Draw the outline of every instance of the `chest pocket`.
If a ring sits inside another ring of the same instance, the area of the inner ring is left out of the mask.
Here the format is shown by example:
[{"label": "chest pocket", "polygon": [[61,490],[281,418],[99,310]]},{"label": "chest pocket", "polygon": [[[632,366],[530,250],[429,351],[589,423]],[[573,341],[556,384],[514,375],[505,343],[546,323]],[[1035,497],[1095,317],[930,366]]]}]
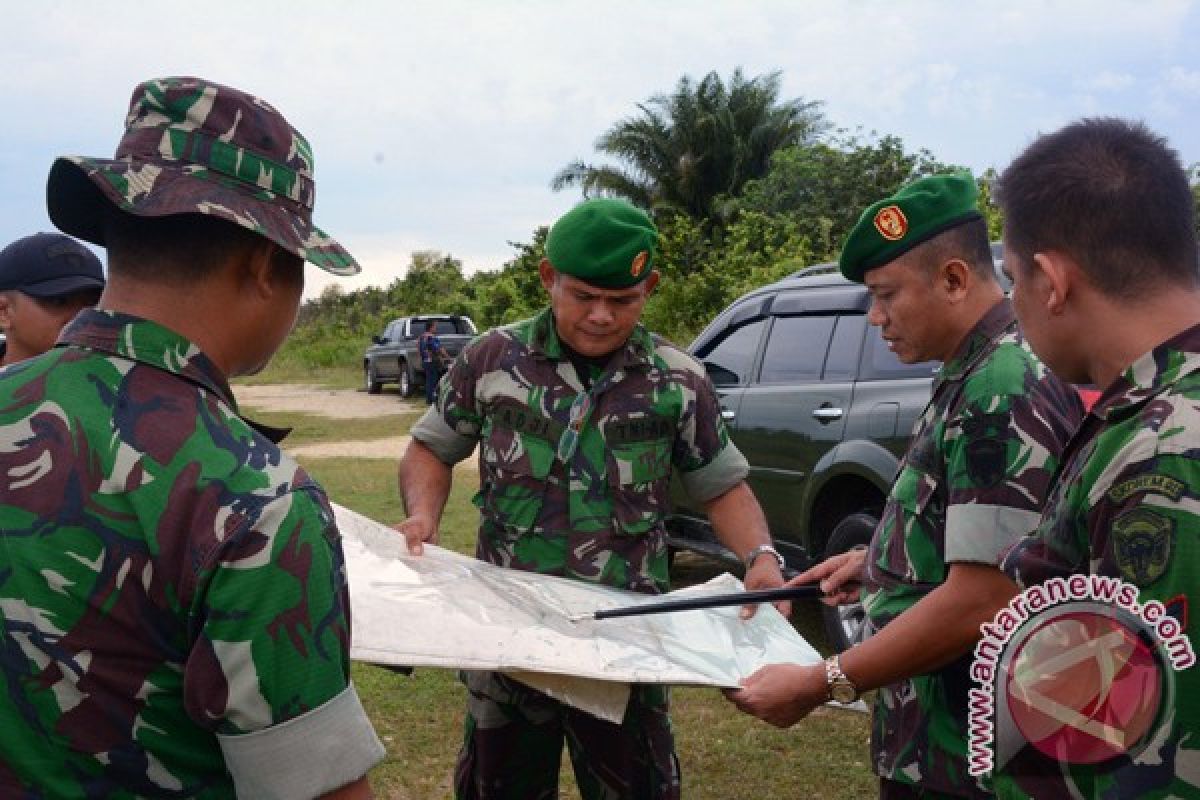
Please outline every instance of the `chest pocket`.
[{"label": "chest pocket", "polygon": [[604,427],[604,436],[608,446],[607,467],[609,485],[612,493],[614,522],[620,533],[641,534],[659,526],[667,511],[675,429],[673,421],[666,417],[648,416],[607,423]]},{"label": "chest pocket", "polygon": [[557,442],[563,426],[533,410],[515,403],[498,405],[486,418],[481,435],[481,488],[473,502],[498,525],[528,531],[539,527],[547,488],[547,481],[553,467]]},{"label": "chest pocket", "polygon": [[944,559],[945,547],[945,496],[937,476],[906,462],[896,480],[887,504],[896,506],[901,524],[894,529],[884,548],[886,563],[894,576],[907,583],[936,585],[944,581],[946,572]]}]

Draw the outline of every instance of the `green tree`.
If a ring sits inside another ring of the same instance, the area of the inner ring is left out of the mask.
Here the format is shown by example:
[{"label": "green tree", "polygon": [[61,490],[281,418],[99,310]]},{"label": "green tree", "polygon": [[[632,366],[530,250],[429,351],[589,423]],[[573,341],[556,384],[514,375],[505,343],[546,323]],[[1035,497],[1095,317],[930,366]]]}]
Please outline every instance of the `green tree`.
[{"label": "green tree", "polygon": [[504,264],[498,273],[476,273],[472,278],[472,284],[477,287],[475,322],[483,328],[513,322],[530,316],[546,305],[547,301],[539,276],[538,267],[545,254],[545,243],[549,228],[542,226],[534,230],[533,239],[530,243],[508,242],[516,251],[516,255]]},{"label": "green tree", "polygon": [[820,143],[790,147],[776,153],[768,173],[761,179],[748,183],[742,196],[730,202],[734,214],[748,212],[793,217],[799,236],[807,239],[814,257],[824,260],[835,258],[842,243],[866,207],[920,176],[943,171],[951,168],[935,159],[926,149],[908,153],[899,137],[885,136],[874,141],[864,141],[855,136],[839,136]]},{"label": "green tree", "polygon": [[747,79],[740,69],[735,70],[727,86],[716,72],[710,72],[697,82],[684,75],[671,94],[658,94],[638,106],[638,113],[615,124],[596,141],[596,150],[615,159],[618,165],[591,165],[579,160],[564,167],[551,182],[555,190],[579,186],[585,196],[608,195],[623,197],[640,206],[657,211],[671,209],[700,220],[718,211],[719,200],[737,195],[746,182],[766,174],[772,155],[781,148],[812,142],[827,126],[817,103],[799,100],[779,101],[780,76],[778,72]]}]

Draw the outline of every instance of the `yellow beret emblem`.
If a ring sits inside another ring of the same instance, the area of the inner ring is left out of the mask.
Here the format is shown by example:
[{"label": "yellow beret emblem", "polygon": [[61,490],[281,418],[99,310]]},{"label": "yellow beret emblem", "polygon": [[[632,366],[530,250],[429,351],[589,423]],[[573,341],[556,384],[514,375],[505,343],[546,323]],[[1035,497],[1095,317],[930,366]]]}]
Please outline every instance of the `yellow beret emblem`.
[{"label": "yellow beret emblem", "polygon": [[890,205],[879,210],[874,217],[874,225],[882,237],[890,241],[896,241],[902,239],[908,231],[908,221],[901,209],[895,205]]},{"label": "yellow beret emblem", "polygon": [[638,253],[633,259],[630,272],[633,277],[638,277],[644,269],[649,256],[648,252],[644,250]]}]

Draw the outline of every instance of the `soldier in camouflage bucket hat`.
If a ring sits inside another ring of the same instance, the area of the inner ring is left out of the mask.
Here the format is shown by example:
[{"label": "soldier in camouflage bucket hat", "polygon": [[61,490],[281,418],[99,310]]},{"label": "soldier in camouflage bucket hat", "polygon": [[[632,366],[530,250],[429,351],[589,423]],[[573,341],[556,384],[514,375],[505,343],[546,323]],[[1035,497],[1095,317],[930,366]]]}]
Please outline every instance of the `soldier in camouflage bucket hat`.
[{"label": "soldier in camouflage bucket hat", "polygon": [[63,231],[103,246],[102,208],[109,203],[130,214],[151,218],[191,212],[217,216],[268,238],[286,250],[337,276],[356,275],[361,269],[346,250],[312,223],[315,195],[313,156],[308,141],[265,101],[238,90],[193,77],[174,77],[144,82],[134,90],[126,120],[126,129],[112,160],[74,156],[59,158],[51,169],[47,191],[50,219]]},{"label": "soldier in camouflage bucket hat", "polygon": [[0,371],[0,682],[0,797],[359,798],[371,796],[365,773],[385,754],[350,681],[349,598],[340,536],[322,487],[277,446],[284,433],[241,418],[227,379],[261,369],[294,325],[304,284],[305,257],[338,271],[352,268],[353,261],[310,226],[312,188],[307,145],[271,107],[244,93],[191,78],[149,82],[138,89],[117,161],[59,160],[51,171],[47,200],[57,223],[106,246],[109,275],[99,307],[85,310],[64,328],[55,349]]},{"label": "soldier in camouflage bucket hat", "polygon": [[[1192,189],[1177,152],[1140,122],[1101,118],[1082,120],[1035,140],[1001,175],[997,197],[1005,216],[1005,269],[1013,279],[1013,304],[1034,349],[1064,379],[1095,384],[1104,390],[1068,446],[1039,524],[1007,554],[1002,566],[1023,589],[1075,574],[1115,577],[1137,587],[1136,603],[1146,610],[1156,603],[1165,613],[1159,631],[1171,623],[1195,655],[1200,636],[1200,548],[1200,280]],[[997,720],[997,742],[1017,742],[996,753],[995,791],[1002,797],[1085,797],[1094,800],[1200,797],[1200,666],[1159,662],[1156,669],[1139,671],[1134,694],[1157,718],[1139,735],[1120,722],[1119,749],[1102,760],[1082,758],[1075,724],[1042,729],[1058,756],[1051,758],[1013,727],[1011,718]],[[1081,646],[1120,676],[1134,670],[1110,645],[1092,638]],[[1071,694],[1076,698],[1122,696],[1120,683],[1082,685],[1076,678]],[[1098,700],[1087,721],[1110,722],[1104,703]],[[1067,713],[1079,708],[1058,693],[1047,692],[1047,701],[1068,704]],[[996,676],[998,706],[1008,680],[1003,669]],[[1046,669],[1045,681],[1062,680],[1056,670]]]},{"label": "soldier in camouflage bucket hat", "polygon": [[[658,234],[647,214],[623,201],[605,198],[583,202],[551,227],[539,272],[551,306],[533,318],[487,332],[464,349],[441,383],[437,402],[416,425],[400,468],[400,490],[409,516],[400,527],[415,553],[423,541],[434,541],[455,465],[479,447],[481,484],[474,501],[482,513],[476,555],[492,564],[651,593],[669,588],[665,519],[671,473],[677,470],[685,488],[706,505],[720,541],[747,561],[747,588],[780,586],[782,560],[772,547],[763,514],[744,480],[748,464],[728,437],[716,396],[702,367],[684,351],[645,330],[638,319],[660,275],[653,268]],[[531,800],[557,797],[559,766],[565,738],[584,800],[673,800],[682,792],[664,686],[635,686],[622,725],[599,720],[496,672],[468,672],[462,676],[469,692],[465,735],[454,778],[459,800]]]},{"label": "soldier in camouflage bucket hat", "polygon": [[964,172],[924,177],[866,209],[848,238],[840,260],[843,275],[866,283],[873,301],[868,316],[902,362],[943,361],[929,404],[917,423],[869,548],[835,556],[795,577],[794,584],[816,581],[840,603],[862,598],[869,639],[818,666],[770,665],[749,678],[730,698],[746,711],[782,727],[793,724],[825,700],[853,701],[862,690],[877,689],[871,739],[872,767],[880,777],[880,798],[987,797],[989,789],[969,774],[967,766],[967,699],[970,659],[980,628],[1016,591],[997,566],[1004,548],[1033,528],[1064,444],[1083,414],[1078,395],[1048,372],[1028,349],[995,276],[986,227],[977,209],[974,180]]}]

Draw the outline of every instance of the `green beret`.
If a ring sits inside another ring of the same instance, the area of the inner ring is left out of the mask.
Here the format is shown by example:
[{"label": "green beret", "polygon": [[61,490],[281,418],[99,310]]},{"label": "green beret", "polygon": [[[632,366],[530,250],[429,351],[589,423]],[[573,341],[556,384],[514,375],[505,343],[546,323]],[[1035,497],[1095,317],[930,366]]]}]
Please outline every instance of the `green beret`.
[{"label": "green beret", "polygon": [[920,244],[949,229],[982,216],[977,207],[977,185],[969,172],[962,171],[924,177],[904,187],[891,196],[877,202],[866,209],[848,237],[840,255],[839,266],[842,274],[851,281],[863,283],[866,271],[889,263]]},{"label": "green beret", "polygon": [[596,198],[581,203],[561,217],[550,229],[546,243],[546,256],[557,272],[570,275],[600,288],[619,289],[638,284],[649,276],[653,268],[658,236],[657,230],[646,213],[625,201],[609,198]]}]

